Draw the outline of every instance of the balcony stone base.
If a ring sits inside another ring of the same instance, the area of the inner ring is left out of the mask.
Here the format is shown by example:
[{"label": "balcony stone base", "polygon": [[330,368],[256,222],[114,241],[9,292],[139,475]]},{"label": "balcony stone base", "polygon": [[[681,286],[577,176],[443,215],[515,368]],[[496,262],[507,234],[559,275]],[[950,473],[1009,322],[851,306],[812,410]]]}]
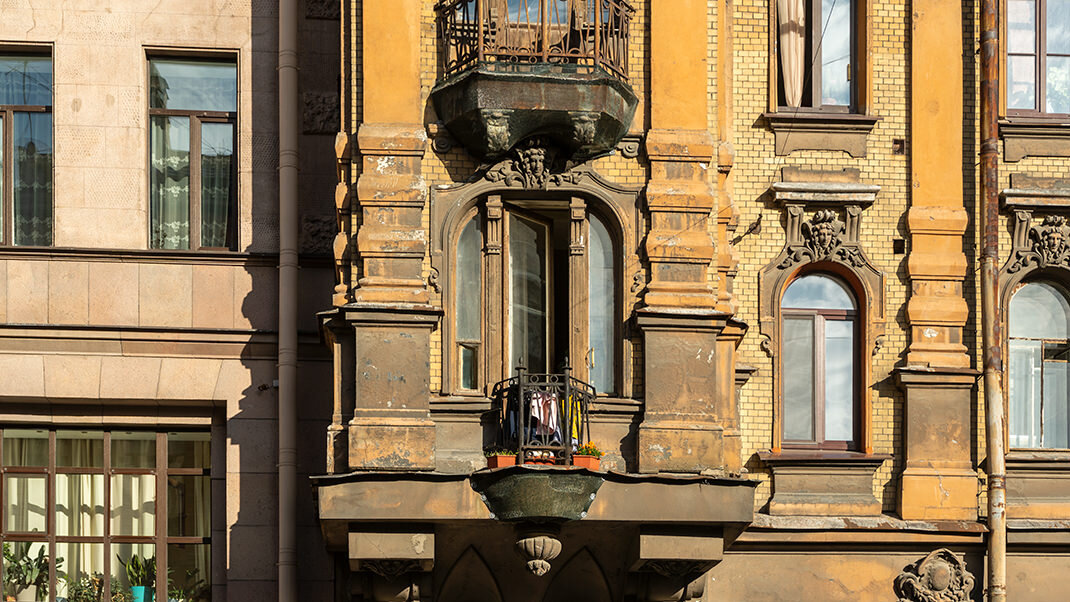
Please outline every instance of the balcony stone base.
[{"label": "balcony stone base", "polygon": [[438,84],[431,92],[431,100],[439,117],[452,135],[478,158],[499,158],[525,140],[538,135],[564,151],[565,155],[580,159],[603,155],[615,149],[630,127],[639,100],[629,86],[598,68],[561,64],[543,64],[487,63]]}]

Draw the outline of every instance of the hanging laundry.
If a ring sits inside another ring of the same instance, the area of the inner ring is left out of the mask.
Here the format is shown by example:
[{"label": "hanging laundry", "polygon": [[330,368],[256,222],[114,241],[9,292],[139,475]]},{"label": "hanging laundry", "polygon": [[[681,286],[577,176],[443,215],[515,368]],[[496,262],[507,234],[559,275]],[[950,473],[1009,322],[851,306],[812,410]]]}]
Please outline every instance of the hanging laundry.
[{"label": "hanging laundry", "polygon": [[551,391],[536,391],[531,393],[530,402],[531,417],[536,421],[534,433],[538,436],[547,436],[560,435],[560,427],[557,392]]}]

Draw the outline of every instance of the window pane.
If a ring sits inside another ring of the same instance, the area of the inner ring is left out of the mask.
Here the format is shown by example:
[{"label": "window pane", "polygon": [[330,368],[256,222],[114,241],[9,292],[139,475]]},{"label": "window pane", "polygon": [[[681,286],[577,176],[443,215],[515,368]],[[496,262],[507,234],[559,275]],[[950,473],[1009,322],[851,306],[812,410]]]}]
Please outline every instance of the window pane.
[{"label": "window pane", "polygon": [[1008,0],[1007,5],[1008,16],[1007,20],[1008,52],[1026,54],[1034,54],[1036,50],[1036,0]]},{"label": "window pane", "polygon": [[461,387],[467,389],[476,389],[478,385],[477,351],[473,347],[466,345],[459,346],[460,356]]},{"label": "window pane", "polygon": [[456,289],[456,336],[458,340],[471,342],[481,340],[480,326],[482,239],[480,220],[478,214],[470,220],[460,235],[457,252]]},{"label": "window pane", "polygon": [[235,183],[236,166],[234,162],[234,125],[229,123],[202,123],[201,128],[201,247],[229,248],[232,246],[230,221],[232,216],[231,211],[236,196]]},{"label": "window pane", "polygon": [[784,318],[783,351],[783,439],[795,441],[811,441],[815,440],[813,413],[814,377],[813,371],[814,331],[813,320],[809,318]]},{"label": "window pane", "polygon": [[589,221],[589,233],[590,243],[588,249],[589,271],[589,331],[590,351],[589,356],[590,382],[599,393],[615,393],[617,344],[615,310],[617,306],[615,264],[612,239],[606,225],[595,215],[591,213]]},{"label": "window pane", "polygon": [[784,293],[781,308],[855,310],[855,304],[853,298],[844,285],[832,277],[820,274],[812,274],[793,281]]},{"label": "window pane", "polygon": [[1031,110],[1036,108],[1035,56],[1007,56],[1008,84],[1007,82],[1008,109],[1024,109]]},{"label": "window pane", "polygon": [[13,161],[14,207],[14,241],[15,245],[47,246],[52,244],[52,194],[53,190],[52,117],[50,113],[27,113],[15,112],[13,130],[14,157]]},{"label": "window pane", "polygon": [[47,510],[47,481],[45,475],[23,475],[7,473],[4,477],[4,505],[5,527],[7,531],[28,532],[45,532],[47,528],[46,514]]},{"label": "window pane", "polygon": [[[50,562],[48,554],[48,544],[44,542],[13,542],[4,542],[5,555],[9,554],[21,560],[28,559],[34,568],[40,568],[42,575],[36,585],[26,586],[8,582],[7,577],[9,568],[5,566],[5,573],[4,588],[5,600],[48,600],[48,566]],[[63,569],[63,563],[59,562],[58,568]],[[11,599],[6,596],[16,596]]]},{"label": "window pane", "polygon": [[854,441],[854,347],[854,322],[845,320],[825,320],[825,441]]},{"label": "window pane", "polygon": [[822,105],[850,105],[851,98],[848,71],[851,60],[852,25],[851,20],[851,0],[823,0],[822,5],[822,15],[823,35],[821,39],[821,53],[822,59],[821,86]]},{"label": "window pane", "polygon": [[204,432],[189,433],[183,432],[179,433],[168,433],[167,437],[168,445],[168,467],[173,468],[210,468],[210,433]]},{"label": "window pane", "polygon": [[180,475],[168,476],[168,536],[185,536],[208,537],[210,533],[210,481],[208,476]]},{"label": "window pane", "polygon": [[1041,447],[1041,438],[1040,420],[1041,414],[1041,382],[1042,350],[1040,341],[1013,340],[1009,341],[1010,354],[1009,363],[1009,440],[1011,448],[1030,448]]},{"label": "window pane", "polygon": [[60,467],[103,468],[103,433],[98,431],[56,431],[56,465]]},{"label": "window pane", "polygon": [[105,483],[103,474],[61,474],[56,474],[56,534],[62,536],[103,536],[104,526],[104,489]]},{"label": "window pane", "polygon": [[529,372],[543,373],[547,371],[547,280],[546,249],[548,234],[546,226],[509,214],[510,306],[510,331],[511,367],[515,367],[521,359]]},{"label": "window pane", "polygon": [[111,534],[127,536],[152,536],[155,531],[155,475],[138,475],[118,474],[111,477]]},{"label": "window pane", "polygon": [[207,602],[211,599],[210,568],[210,546],[203,544],[169,544],[168,549],[169,574],[171,581],[169,585],[169,598],[183,602]]},{"label": "window pane", "polygon": [[41,430],[4,429],[3,434],[3,451],[2,461],[4,466],[9,467],[13,466],[20,467],[48,467],[48,431]]},{"label": "window pane", "polygon": [[1026,285],[1017,291],[1011,299],[1009,310],[1010,319],[1009,336],[1023,338],[1070,339],[1070,304],[1062,290],[1050,284],[1042,282],[1034,282]]},{"label": "window pane", "polygon": [[[124,602],[133,599],[131,588],[136,587],[154,588],[155,580],[155,545],[146,543],[119,543],[111,546],[112,596],[115,601],[117,591],[125,594]],[[126,566],[132,563],[143,567],[142,571],[136,572],[138,576],[136,583],[131,583]],[[143,602],[151,602],[147,591]]]},{"label": "window pane", "polygon": [[189,119],[185,117],[151,116],[150,199],[152,249],[189,249],[189,206],[190,142]]},{"label": "window pane", "polygon": [[1046,0],[1046,24],[1047,31],[1046,41],[1048,54],[1070,54],[1070,0]]},{"label": "window pane", "polygon": [[70,602],[97,602],[98,587],[102,589],[103,583],[100,577],[104,569],[104,545],[99,543],[71,543],[57,542],[56,547],[56,556],[62,559],[62,572],[57,579],[57,593],[60,598],[65,598]]},{"label": "window pane", "polygon": [[111,439],[111,464],[113,468],[139,468],[154,469],[156,465],[156,434],[151,432],[113,432]]},{"label": "window pane", "polygon": [[150,61],[150,107],[183,110],[235,112],[237,107],[236,65],[231,62],[154,59]]},{"label": "window pane", "polygon": [[1046,343],[1043,382],[1043,433],[1042,442],[1044,448],[1065,448],[1070,447],[1068,440],[1068,402],[1070,398],[1068,394],[1070,366],[1067,362],[1068,345],[1064,343]]},{"label": "window pane", "polygon": [[1060,57],[1048,55],[1047,60],[1046,87],[1046,112],[1051,113],[1070,113],[1070,56]]},{"label": "window pane", "polygon": [[52,85],[51,58],[46,56],[0,56],[0,105],[25,105],[52,106]]}]

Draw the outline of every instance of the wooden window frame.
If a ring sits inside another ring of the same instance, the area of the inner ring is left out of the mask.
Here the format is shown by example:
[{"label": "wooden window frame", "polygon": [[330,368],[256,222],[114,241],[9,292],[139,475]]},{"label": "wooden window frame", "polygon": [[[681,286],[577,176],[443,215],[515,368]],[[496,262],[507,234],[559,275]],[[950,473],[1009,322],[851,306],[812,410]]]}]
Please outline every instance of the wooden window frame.
[{"label": "wooden window frame", "polygon": [[[443,386],[449,394],[464,396],[489,395],[494,384],[512,375],[516,366],[510,366],[509,240],[508,227],[509,213],[516,213],[527,219],[531,218],[532,209],[522,206],[528,198],[504,199],[499,195],[483,196],[459,221],[449,237],[451,258],[449,287],[457,286],[457,251],[461,234],[473,216],[480,216],[483,232],[481,264],[481,340],[476,342],[457,340],[455,318],[446,319]],[[573,299],[570,305],[575,314],[583,316],[581,327],[570,327],[568,341],[554,341],[554,327],[549,328],[547,347],[550,352],[565,350],[570,362],[572,375],[586,382],[589,378],[587,351],[589,347],[589,277],[588,232],[590,215],[595,212],[609,231],[613,248],[616,300],[613,315],[620,317],[626,293],[623,286],[622,235],[610,212],[601,210],[583,198],[558,199],[561,210],[570,212],[568,275],[570,287],[579,290],[571,292]],[[460,348],[465,345],[477,346],[477,389],[462,388]],[[612,392],[597,391],[599,397],[618,398],[628,386],[625,374],[623,344],[617,344],[614,355],[615,380]],[[547,308],[549,325],[554,325],[554,289],[552,267],[548,267]],[[450,288],[445,296],[449,308],[456,308],[456,291]],[[624,338],[623,319],[617,319],[615,337],[620,342]],[[533,199],[540,207],[546,199]],[[553,261],[549,256],[545,259],[552,265]],[[556,366],[547,366],[552,373]]]},{"label": "wooden window frame", "polygon": [[[0,140],[0,162],[2,166],[0,173],[0,194],[2,194],[2,228],[0,228],[0,246],[10,246],[48,248],[54,246],[55,234],[55,214],[54,189],[52,199],[53,211],[49,245],[15,245],[14,212],[14,173],[13,162],[14,154],[14,139],[13,122],[15,113],[52,113],[52,105],[8,105],[0,104],[0,126],[2,133]],[[52,91],[54,105],[54,62],[51,52],[41,52],[35,49],[21,53],[17,48],[0,48],[0,56],[30,56],[48,58],[52,67],[53,90]],[[51,123],[52,130],[53,158],[54,158],[55,137],[54,119]],[[55,183],[55,162],[53,159],[52,174],[52,182]]]},{"label": "wooden window frame", "polygon": [[[784,425],[780,425],[782,449],[807,449],[845,451],[861,451],[863,438],[863,405],[861,401],[863,372],[862,367],[862,342],[865,338],[863,330],[864,326],[860,317],[858,296],[851,286],[834,275],[821,272],[808,272],[789,282],[785,289],[793,282],[806,276],[823,275],[834,279],[854,297],[856,310],[841,310],[790,308],[779,307],[780,332],[784,333],[784,321],[786,317],[801,317],[812,318],[814,342],[813,357],[813,413],[814,441],[790,440],[783,437]],[[852,377],[852,424],[853,438],[849,441],[825,440],[824,435],[825,401],[824,397],[825,351],[825,334],[824,323],[829,320],[848,321],[853,324]],[[779,419],[784,421],[785,385],[782,365],[780,365],[780,392],[779,396],[781,407]],[[783,349],[777,356],[783,362]]]},{"label": "wooden window frame", "polygon": [[[148,241],[149,248],[157,251],[186,252],[194,251],[237,252],[240,247],[239,240],[240,229],[238,225],[240,198],[238,187],[238,178],[240,155],[239,141],[241,137],[238,126],[238,112],[165,109],[151,107],[151,97],[148,104],[148,177],[149,182]],[[151,174],[152,170],[152,118],[157,116],[189,118],[189,147],[189,249],[165,249],[152,246]],[[201,246],[201,126],[205,123],[230,123],[234,131],[231,178],[231,201],[228,208],[228,230],[227,237],[231,242],[230,246],[218,247]],[[232,63],[235,68],[235,88],[238,92],[236,103],[240,100],[240,72],[237,57],[230,54],[179,54],[163,52],[153,52],[147,56],[146,89],[151,92],[151,64],[155,60]]]},{"label": "wooden window frame", "polygon": [[[1010,52],[1009,45],[1007,19],[1002,19],[1002,30],[1001,43],[1003,47],[1002,58],[1003,90],[1001,95],[1006,117],[1050,118],[1063,120],[1070,119],[1070,113],[1055,113],[1044,110],[1046,103],[1047,58],[1050,53],[1047,52],[1047,8],[1048,0],[1035,0],[1036,4],[1034,40],[1034,94],[1035,104],[1033,109],[1012,109],[1007,104],[1009,100],[1009,58],[1013,56],[1029,56],[1031,55]],[[1008,2],[1004,0],[1002,15],[1008,15]],[[1053,56],[1070,57],[1070,54],[1053,54]]]},{"label": "wooden window frame", "polygon": [[777,17],[777,1],[771,0],[769,4],[769,98],[768,111],[775,114],[805,113],[810,114],[826,114],[833,118],[842,115],[868,115],[870,98],[869,87],[872,77],[872,69],[869,53],[870,43],[869,18],[871,0],[852,0],[852,23],[850,71],[849,76],[851,99],[849,105],[820,105],[820,70],[813,67],[821,64],[820,48],[815,48],[813,42],[815,38],[813,24],[821,24],[821,2],[829,0],[807,0],[810,4],[807,14],[808,21],[806,43],[806,55],[810,63],[808,77],[803,80],[809,82],[809,90],[804,89],[804,98],[809,98],[811,106],[790,107],[780,104],[781,75],[779,44],[779,25]]},{"label": "wooden window frame", "polygon": [[[38,425],[8,425],[8,430],[42,430],[48,432],[48,467],[6,467],[3,451],[4,429],[0,429],[0,507],[6,508],[6,474],[33,474],[46,476],[46,532],[7,532],[7,515],[0,516],[0,544],[10,542],[46,543],[49,560],[56,558],[58,543],[80,543],[101,544],[104,550],[102,574],[109,577],[113,570],[112,544],[150,544],[154,546],[156,562],[155,600],[166,600],[168,584],[168,544],[190,544],[211,546],[211,527],[205,537],[168,535],[168,476],[203,476],[209,479],[209,493],[211,489],[211,468],[172,468],[168,466],[167,434],[176,430],[146,430],[109,427],[101,429],[86,429],[100,433],[103,447],[103,464],[101,468],[71,467],[59,467],[56,463],[56,431],[78,430],[76,426]],[[98,474],[104,476],[103,517],[103,536],[56,535],[56,482],[58,474]],[[111,478],[116,475],[154,475],[155,479],[154,522],[154,536],[111,535]],[[154,433],[156,462],[154,468],[117,468],[112,466],[111,450],[112,432],[135,432]],[[58,581],[57,568],[53,562],[49,562],[48,600],[55,601]],[[111,600],[111,578],[104,578],[103,600]],[[209,495],[209,524],[214,503]],[[215,561],[211,560],[209,568],[209,580]],[[210,437],[210,445],[217,445],[214,437]],[[204,429],[189,432],[211,433]]]}]

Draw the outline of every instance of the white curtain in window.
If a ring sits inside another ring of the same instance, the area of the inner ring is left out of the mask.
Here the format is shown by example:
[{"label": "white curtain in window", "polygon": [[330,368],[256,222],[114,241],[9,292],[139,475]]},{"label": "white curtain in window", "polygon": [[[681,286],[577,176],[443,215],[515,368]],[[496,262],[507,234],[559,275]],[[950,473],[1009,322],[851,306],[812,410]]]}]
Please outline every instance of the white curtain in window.
[{"label": "white curtain in window", "polygon": [[[105,482],[103,474],[69,474],[59,473],[56,479],[56,533],[61,536],[82,537],[103,537]],[[64,559],[61,569],[72,581],[76,581],[82,576],[92,576],[94,572],[102,570],[104,557],[103,545],[78,542],[67,544],[62,552],[56,555]],[[70,465],[75,466],[94,466],[94,458],[99,458],[99,447],[94,450],[94,444],[99,445],[99,440],[71,440],[67,443],[71,450]]]},{"label": "white curtain in window", "polygon": [[189,188],[190,162],[190,148],[189,117],[152,116],[151,121],[151,164],[150,183],[151,247],[163,249],[188,249],[190,244]]},{"label": "white curtain in window", "polygon": [[780,71],[783,81],[786,101],[790,107],[800,107],[802,98],[805,63],[805,29],[806,25],[804,0],[777,0],[777,8],[779,31],[779,44],[781,59]]}]

